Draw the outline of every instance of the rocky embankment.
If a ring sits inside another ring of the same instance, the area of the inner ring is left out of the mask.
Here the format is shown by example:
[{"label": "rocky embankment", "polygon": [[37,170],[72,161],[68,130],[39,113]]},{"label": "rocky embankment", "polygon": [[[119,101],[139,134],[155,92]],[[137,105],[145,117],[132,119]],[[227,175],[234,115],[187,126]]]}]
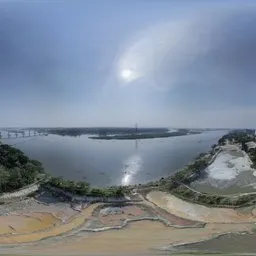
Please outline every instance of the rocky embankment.
[{"label": "rocky embankment", "polygon": [[40,185],[39,183],[35,183],[33,184],[28,186],[20,189],[16,191],[9,193],[4,193],[0,195],[0,202],[3,202],[11,200],[25,197],[35,192],[39,189]]}]

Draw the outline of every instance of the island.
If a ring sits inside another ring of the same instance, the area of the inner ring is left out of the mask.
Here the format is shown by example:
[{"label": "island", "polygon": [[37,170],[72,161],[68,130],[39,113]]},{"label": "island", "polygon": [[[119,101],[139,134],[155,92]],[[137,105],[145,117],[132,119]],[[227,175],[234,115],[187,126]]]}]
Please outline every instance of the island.
[{"label": "island", "polygon": [[202,132],[200,131],[195,131],[187,129],[178,129],[177,131],[169,132],[171,131],[165,132],[159,132],[149,133],[151,132],[145,133],[134,133],[130,134],[114,135],[102,135],[88,137],[91,139],[104,140],[135,140],[159,138],[163,138],[172,137],[189,135],[194,134],[199,134]]},{"label": "island", "polygon": [[131,127],[78,127],[64,128],[61,127],[57,128],[29,128],[38,132],[63,136],[70,136],[74,137],[84,135],[115,135],[132,134],[136,133],[136,131],[144,134],[145,133],[166,133],[170,130],[166,128],[147,128],[139,127],[141,128]]},{"label": "island", "polygon": [[190,135],[195,134],[199,134],[205,130],[201,129],[187,129],[181,128],[175,129],[161,128],[151,128],[139,127],[141,128],[136,127],[132,128],[133,127],[92,127],[90,128],[29,128],[41,134],[51,134],[63,136],[70,136],[75,137],[83,135],[94,135],[89,137],[90,139],[101,140],[129,140],[144,139],[163,138],[179,136]]}]

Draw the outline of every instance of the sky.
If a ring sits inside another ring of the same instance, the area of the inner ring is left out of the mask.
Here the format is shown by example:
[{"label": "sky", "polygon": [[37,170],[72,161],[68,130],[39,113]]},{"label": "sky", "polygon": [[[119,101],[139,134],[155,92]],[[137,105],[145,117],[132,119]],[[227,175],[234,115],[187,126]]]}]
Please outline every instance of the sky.
[{"label": "sky", "polygon": [[122,1],[118,0],[20,1],[0,1],[0,127],[60,127],[133,126],[137,122],[139,126],[149,127],[240,128],[256,128],[256,1],[231,1],[136,0]]}]

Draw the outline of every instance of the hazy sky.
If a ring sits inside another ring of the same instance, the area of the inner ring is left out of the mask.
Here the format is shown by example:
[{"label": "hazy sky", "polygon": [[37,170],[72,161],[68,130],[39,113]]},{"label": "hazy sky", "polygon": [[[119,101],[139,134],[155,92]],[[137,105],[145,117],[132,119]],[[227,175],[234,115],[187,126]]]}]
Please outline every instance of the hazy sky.
[{"label": "hazy sky", "polygon": [[0,126],[133,126],[136,122],[141,126],[196,127],[256,127],[256,3],[252,1],[209,1],[133,0],[39,1],[10,1],[0,1]]}]

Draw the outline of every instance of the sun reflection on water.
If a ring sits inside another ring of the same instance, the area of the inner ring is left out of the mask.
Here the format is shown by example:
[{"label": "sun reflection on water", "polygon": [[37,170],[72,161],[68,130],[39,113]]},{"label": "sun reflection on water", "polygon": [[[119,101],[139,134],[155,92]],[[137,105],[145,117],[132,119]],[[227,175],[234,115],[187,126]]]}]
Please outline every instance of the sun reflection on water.
[{"label": "sun reflection on water", "polygon": [[121,184],[125,186],[130,184],[133,176],[140,171],[142,163],[142,158],[138,155],[131,155],[123,164],[122,172],[124,173],[124,174],[122,178]]}]

